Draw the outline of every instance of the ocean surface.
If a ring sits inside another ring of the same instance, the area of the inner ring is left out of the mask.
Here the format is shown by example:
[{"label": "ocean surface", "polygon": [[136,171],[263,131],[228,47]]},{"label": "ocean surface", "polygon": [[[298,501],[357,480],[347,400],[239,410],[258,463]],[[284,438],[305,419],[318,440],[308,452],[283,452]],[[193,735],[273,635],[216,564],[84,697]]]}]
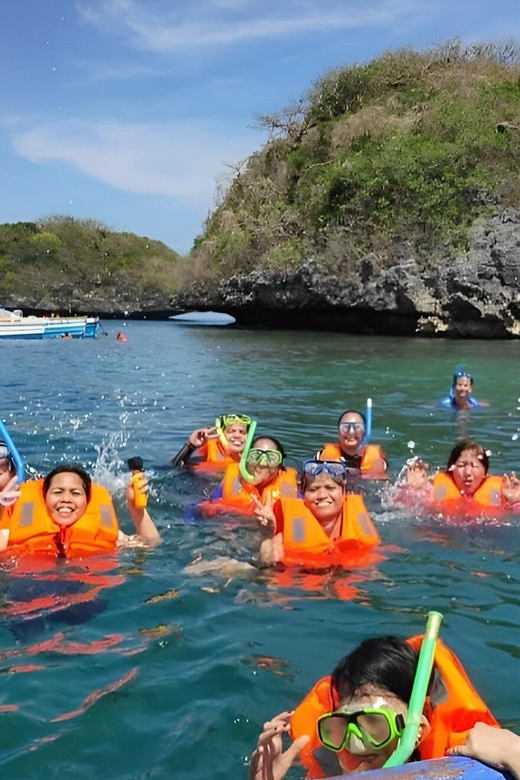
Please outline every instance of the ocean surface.
[{"label": "ocean surface", "polygon": [[[193,504],[215,483],[167,465],[193,428],[211,424],[220,412],[244,412],[258,419],[258,430],[281,438],[294,466],[335,436],[337,415],[345,408],[363,408],[369,395],[374,403],[373,439],[386,449],[394,478],[412,452],[423,455],[433,467],[443,465],[458,434],[466,431],[491,450],[492,472],[520,469],[519,342],[433,341],[305,332],[275,332],[181,326],[172,322],[110,322],[103,323],[108,335],[95,340],[10,341],[0,344],[2,374],[0,413],[33,473],[44,473],[59,462],[79,462],[112,491],[123,530],[132,531],[124,499],[127,457],[142,455],[152,484],[150,507],[165,543],[154,551],[130,550],[48,570],[2,564],[0,575],[0,772],[3,778],[246,778],[246,764],[262,723],[272,715],[295,706],[311,685],[364,637],[393,633],[404,636],[421,632],[429,609],[444,613],[442,636],[459,655],[475,684],[504,726],[520,729],[517,680],[520,675],[520,518],[512,517],[501,523],[455,526],[388,508],[387,486],[369,484],[366,498],[384,542],[380,558],[337,576],[295,577],[233,565],[222,566],[221,557],[251,564],[260,541],[254,521],[185,521]],[[439,405],[460,362],[475,376],[474,396],[492,403],[461,421]],[[120,328],[129,336],[127,345],[114,340]]]}]

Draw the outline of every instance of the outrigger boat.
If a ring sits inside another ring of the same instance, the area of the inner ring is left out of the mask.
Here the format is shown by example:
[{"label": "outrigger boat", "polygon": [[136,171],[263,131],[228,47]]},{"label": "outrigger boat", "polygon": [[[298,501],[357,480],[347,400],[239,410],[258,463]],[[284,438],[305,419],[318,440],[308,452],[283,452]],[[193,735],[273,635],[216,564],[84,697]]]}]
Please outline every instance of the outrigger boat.
[{"label": "outrigger boat", "polygon": [[18,310],[10,311],[0,308],[0,338],[23,339],[70,338],[95,338],[100,327],[99,318],[83,316],[71,317],[44,317],[30,316],[24,317],[22,311]]}]

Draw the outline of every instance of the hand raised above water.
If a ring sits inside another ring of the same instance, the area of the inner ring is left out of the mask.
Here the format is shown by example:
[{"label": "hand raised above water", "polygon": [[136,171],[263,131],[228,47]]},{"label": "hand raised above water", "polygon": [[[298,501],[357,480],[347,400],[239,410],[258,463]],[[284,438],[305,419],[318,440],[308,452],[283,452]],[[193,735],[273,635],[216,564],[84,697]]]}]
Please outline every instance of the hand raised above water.
[{"label": "hand raised above water", "polygon": [[17,490],[17,478],[15,475],[7,484],[4,489],[4,490],[0,492],[0,506],[9,506],[15,503],[16,500],[21,494],[19,490]]},{"label": "hand raised above water", "polygon": [[520,502],[520,478],[519,480],[514,471],[510,475],[504,474],[502,481],[502,494],[507,504],[512,505]]},{"label": "hand raised above water", "polygon": [[290,718],[293,712],[283,712],[276,716],[270,721],[264,723],[262,732],[259,737],[256,750],[252,753],[249,771],[249,780],[283,780],[301,750],[309,742],[310,736],[303,735],[293,742],[287,750],[283,752],[282,734],[288,732],[290,728]]}]

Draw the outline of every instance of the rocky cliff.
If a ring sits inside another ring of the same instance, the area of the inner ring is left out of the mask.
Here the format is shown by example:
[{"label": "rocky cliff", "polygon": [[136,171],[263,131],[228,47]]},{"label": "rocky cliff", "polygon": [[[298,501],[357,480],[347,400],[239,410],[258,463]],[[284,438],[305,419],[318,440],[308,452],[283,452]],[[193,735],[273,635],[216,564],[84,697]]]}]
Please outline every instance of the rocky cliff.
[{"label": "rocky cliff", "polygon": [[334,330],[364,334],[410,335],[480,338],[511,338],[520,336],[520,212],[506,207],[490,219],[478,221],[471,229],[469,256],[454,257],[427,264],[415,258],[411,245],[401,244],[399,261],[389,268],[378,271],[370,253],[360,260],[356,272],[344,277],[327,273],[311,259],[304,261],[298,270],[292,273],[269,273],[258,271],[233,276],[214,287],[193,289],[173,299],[170,304],[177,309],[219,310],[234,315],[240,324],[280,328]]}]

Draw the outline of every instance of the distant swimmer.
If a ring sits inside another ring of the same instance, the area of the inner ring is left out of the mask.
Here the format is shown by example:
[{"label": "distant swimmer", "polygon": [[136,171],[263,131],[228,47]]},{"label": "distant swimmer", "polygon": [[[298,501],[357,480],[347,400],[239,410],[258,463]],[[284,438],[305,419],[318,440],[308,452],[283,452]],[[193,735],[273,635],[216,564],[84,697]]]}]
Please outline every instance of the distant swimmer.
[{"label": "distant swimmer", "polygon": [[274,505],[269,495],[264,504],[257,499],[255,515],[272,535],[261,544],[259,564],[266,566],[274,565],[280,562],[290,565],[310,565],[314,567],[347,566],[355,551],[376,546],[381,542],[361,495],[346,494],[347,468],[341,461],[324,461],[309,459],[303,463],[303,474],[300,487],[304,498],[280,498]]},{"label": "distant swimmer", "polygon": [[[134,536],[124,534],[119,528],[110,493],[104,488],[92,482],[90,476],[80,467],[73,465],[63,465],[55,468],[43,479],[24,482],[16,489],[16,478],[12,479],[0,494],[0,504],[4,504],[0,512],[0,551],[8,550],[13,553],[47,553],[56,557],[69,558],[113,550],[119,546],[156,546],[161,540],[156,527],[146,509],[140,506],[132,482],[128,485],[126,495],[128,508],[137,532]],[[138,489],[145,494],[148,489],[148,482],[143,481]]]},{"label": "distant swimmer", "polygon": [[351,475],[357,474],[367,479],[387,479],[388,462],[385,454],[380,446],[376,444],[370,444],[366,442],[367,424],[367,418],[362,412],[355,410],[347,410],[341,414],[338,420],[338,442],[325,444],[322,450],[318,452],[316,457],[321,460],[341,460],[347,467]]},{"label": "distant swimmer", "polygon": [[214,514],[218,512],[234,511],[246,515],[253,515],[256,508],[256,500],[263,502],[269,494],[273,502],[280,498],[296,498],[298,493],[296,469],[284,466],[285,451],[282,445],[276,438],[269,436],[260,436],[253,440],[245,461],[246,478],[242,475],[240,464],[234,463],[227,466],[222,483],[212,493],[209,500],[198,506],[203,514]]},{"label": "distant swimmer", "polygon": [[241,414],[224,414],[215,420],[215,426],[197,429],[190,434],[187,441],[170,461],[173,466],[187,466],[202,470],[215,471],[224,471],[227,466],[239,462],[246,443],[248,432],[252,422],[251,417]]},{"label": "distant swimmer", "polygon": [[442,399],[441,403],[444,407],[456,410],[464,410],[479,407],[485,407],[489,406],[489,402],[485,401],[479,401],[472,396],[473,380],[472,376],[460,365],[455,371],[450,389],[449,394],[446,398]]},{"label": "distant swimmer", "polygon": [[128,337],[121,331],[119,331],[116,336],[116,341],[120,343],[127,343],[128,341]]}]

